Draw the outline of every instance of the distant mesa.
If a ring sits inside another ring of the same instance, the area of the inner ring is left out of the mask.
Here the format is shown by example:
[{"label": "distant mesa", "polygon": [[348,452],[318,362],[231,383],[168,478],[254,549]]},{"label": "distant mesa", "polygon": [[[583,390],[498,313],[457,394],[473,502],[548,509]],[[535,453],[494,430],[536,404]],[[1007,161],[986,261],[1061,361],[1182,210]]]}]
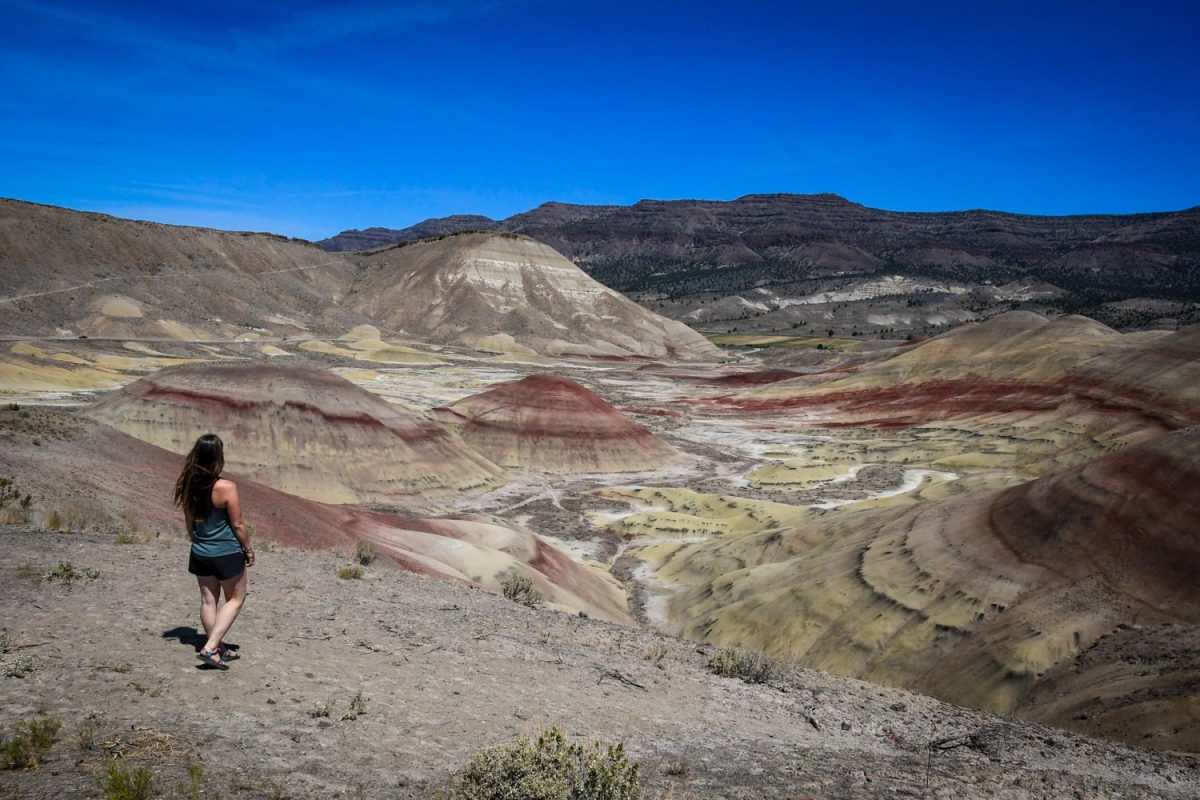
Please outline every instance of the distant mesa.
[{"label": "distant mesa", "polygon": [[441,218],[429,219],[406,228],[397,230],[381,227],[373,227],[362,230],[348,230],[318,243],[322,248],[331,252],[364,251],[399,242],[470,232],[488,231],[496,229],[500,223],[483,215],[457,214]]},{"label": "distant mesa", "polygon": [[678,451],[577,382],[555,375],[541,374],[502,384],[439,409],[445,419],[456,424],[464,441],[500,466],[550,473],[593,473],[643,471],[662,467],[680,455]]},{"label": "distant mesa", "polygon": [[720,358],[720,351],[700,335],[683,324],[656,314],[597,282],[551,247],[529,238],[512,234],[474,233],[394,246],[358,256],[363,268],[353,288],[353,309],[385,329],[405,331],[408,335],[428,341],[469,346],[495,346],[497,334],[512,336],[516,344],[547,355],[613,358]]},{"label": "distant mesa", "polygon": [[[1190,305],[1200,298],[1200,206],[1172,212],[1119,215],[1036,216],[977,209],[941,212],[900,212],[866,207],[836,195],[757,194],[730,200],[645,200],[629,206],[548,203],[491,224],[495,229],[531,236],[580,264],[591,276],[617,290],[630,293],[671,317],[725,331],[837,330],[841,335],[892,336],[898,331],[919,335],[1025,303],[1046,310],[1080,305],[1121,328],[1175,328],[1198,319]],[[440,226],[454,227],[455,217],[398,230],[372,229],[371,244],[415,238]],[[330,250],[349,245],[358,232],[348,232],[319,243]],[[1107,301],[1137,300],[1127,308]],[[1065,307],[1054,298],[1072,295]],[[1146,300],[1151,286],[1157,300]]]},{"label": "distant mesa", "polygon": [[127,385],[86,410],[87,415],[138,438],[177,453],[186,453],[200,434],[216,432],[229,442],[226,455],[230,469],[280,490],[328,503],[378,503],[420,505],[435,498],[486,490],[500,483],[503,471],[439,425],[416,412],[388,402],[319,367],[272,364],[184,366],[165,369]]}]

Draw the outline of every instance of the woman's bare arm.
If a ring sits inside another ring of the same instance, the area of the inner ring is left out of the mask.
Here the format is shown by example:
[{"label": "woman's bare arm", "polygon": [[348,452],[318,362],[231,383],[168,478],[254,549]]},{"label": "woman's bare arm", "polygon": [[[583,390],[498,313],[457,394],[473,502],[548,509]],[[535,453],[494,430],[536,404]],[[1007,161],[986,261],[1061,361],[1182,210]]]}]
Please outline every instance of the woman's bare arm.
[{"label": "woman's bare arm", "polygon": [[254,552],[251,546],[247,527],[244,522],[241,511],[239,494],[235,482],[223,480],[218,492],[226,501],[226,509],[235,535],[246,554],[248,567],[254,564]]}]

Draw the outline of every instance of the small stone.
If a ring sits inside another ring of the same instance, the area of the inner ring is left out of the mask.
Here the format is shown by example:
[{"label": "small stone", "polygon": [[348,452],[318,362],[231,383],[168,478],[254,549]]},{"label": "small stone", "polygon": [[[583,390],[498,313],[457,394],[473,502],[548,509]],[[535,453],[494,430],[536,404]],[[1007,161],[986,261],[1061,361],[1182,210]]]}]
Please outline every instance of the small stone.
[{"label": "small stone", "polygon": [[851,723],[846,721],[841,722],[841,729],[844,731],[850,731],[852,727]]},{"label": "small stone", "polygon": [[906,704],[902,703],[895,703],[890,706],[891,710],[895,712],[903,712],[907,710]]}]

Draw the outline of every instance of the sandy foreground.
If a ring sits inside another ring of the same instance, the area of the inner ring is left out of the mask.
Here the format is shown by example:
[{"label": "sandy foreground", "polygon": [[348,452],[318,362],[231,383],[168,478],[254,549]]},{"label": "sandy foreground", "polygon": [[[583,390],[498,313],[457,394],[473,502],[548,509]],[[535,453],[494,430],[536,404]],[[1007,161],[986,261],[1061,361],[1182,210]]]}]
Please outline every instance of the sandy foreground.
[{"label": "sandy foreground", "polygon": [[[205,796],[287,798],[431,798],[475,751],[557,723],[571,736],[625,742],[630,756],[642,763],[648,798],[1137,797],[1200,797],[1200,761],[1083,738],[1053,729],[958,708],[918,695],[797,668],[766,687],[711,675],[704,666],[712,648],[642,630],[519,605],[488,592],[372,565],[361,580],[340,580],[335,571],[350,562],[334,553],[264,550],[251,574],[251,599],[229,638],[244,654],[226,673],[200,666],[196,582],[185,572],[186,544],[180,540],[121,545],[105,534],[51,534],[25,526],[0,527],[0,607],[9,644],[6,665],[19,655],[34,668],[23,677],[0,676],[0,714],[5,728],[40,711],[63,719],[60,737],[37,772],[0,771],[0,796],[16,798],[100,798],[98,775],[115,755],[151,769],[167,797],[192,763],[203,767]],[[63,561],[99,575],[67,586],[37,577]],[[367,698],[366,713],[353,720],[341,719],[357,691]],[[79,735],[90,719],[95,729],[88,749]],[[327,703],[329,717],[310,714]]]}]

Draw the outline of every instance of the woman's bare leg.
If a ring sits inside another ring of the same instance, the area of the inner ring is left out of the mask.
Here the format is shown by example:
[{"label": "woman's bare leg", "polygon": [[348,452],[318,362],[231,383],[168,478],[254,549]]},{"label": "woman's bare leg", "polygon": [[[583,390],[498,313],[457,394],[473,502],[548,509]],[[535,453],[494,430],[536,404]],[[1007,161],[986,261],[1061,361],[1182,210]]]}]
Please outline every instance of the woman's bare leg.
[{"label": "woman's bare leg", "polygon": [[197,576],[201,597],[201,620],[206,636],[209,636],[215,623],[218,611],[218,604],[221,588],[219,580],[213,576]]},{"label": "woman's bare leg", "polygon": [[225,603],[218,609],[213,626],[208,632],[209,637],[204,649],[209,652],[216,652],[223,638],[238,615],[245,601],[247,584],[246,572],[245,570],[235,578],[220,582],[220,588],[225,596]]}]

